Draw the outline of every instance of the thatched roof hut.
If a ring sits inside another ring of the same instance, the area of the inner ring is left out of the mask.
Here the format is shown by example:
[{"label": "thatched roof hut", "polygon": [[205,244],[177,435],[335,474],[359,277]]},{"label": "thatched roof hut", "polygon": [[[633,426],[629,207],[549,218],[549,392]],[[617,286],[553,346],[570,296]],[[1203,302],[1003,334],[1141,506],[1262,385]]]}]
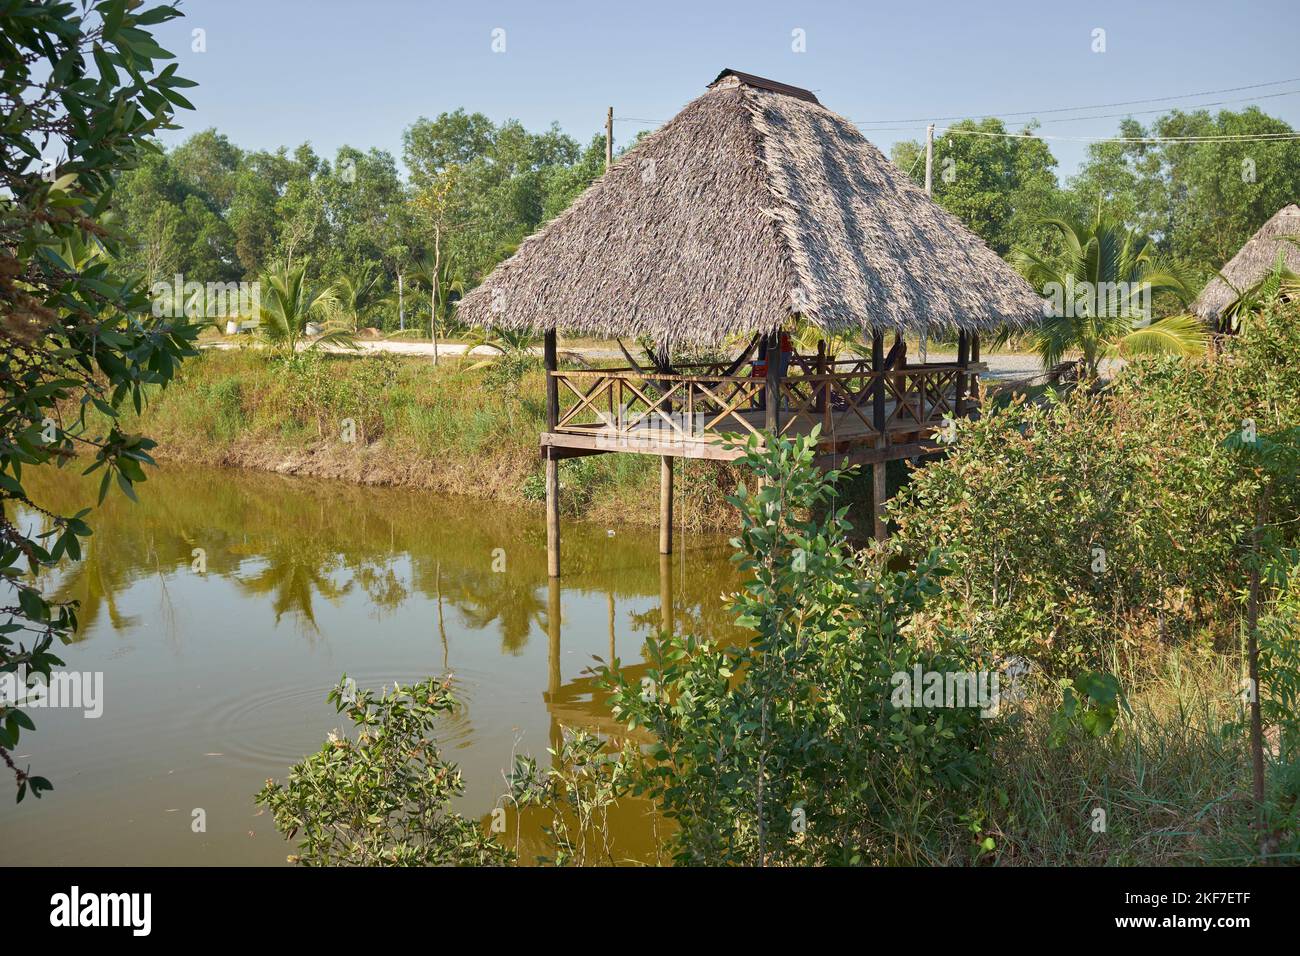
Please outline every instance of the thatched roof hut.
[{"label": "thatched roof hut", "polygon": [[1300,206],[1290,204],[1280,210],[1261,227],[1207,285],[1192,305],[1193,311],[1207,322],[1218,322],[1221,311],[1235,299],[1240,291],[1245,291],[1266,277],[1276,264],[1280,252],[1288,269],[1300,272],[1300,228]]},{"label": "thatched roof hut", "polygon": [[977,331],[1006,324],[1023,327],[1041,317],[1042,301],[1031,287],[961,222],[934,202],[846,120],[823,107],[811,92],[727,69],[676,117],[627,152],[564,212],[530,238],[460,303],[458,317],[473,324],[607,337],[646,336],[662,346],[717,344],[730,335],[775,331],[796,315],[832,334],[884,331]]}]

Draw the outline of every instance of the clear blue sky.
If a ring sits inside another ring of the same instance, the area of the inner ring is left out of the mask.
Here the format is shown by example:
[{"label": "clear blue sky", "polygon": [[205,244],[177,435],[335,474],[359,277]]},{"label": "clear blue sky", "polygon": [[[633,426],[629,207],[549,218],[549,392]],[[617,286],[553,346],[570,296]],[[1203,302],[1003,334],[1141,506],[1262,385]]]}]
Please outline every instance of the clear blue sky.
[{"label": "clear blue sky", "polygon": [[[164,137],[170,145],[192,132],[214,126],[243,148],[268,149],[308,142],[327,157],[341,144],[386,149],[401,161],[401,133],[414,119],[461,107],[539,130],[554,121],[582,142],[601,129],[607,105],[619,116],[655,121],[615,123],[616,139],[625,144],[640,129],[666,121],[726,66],[813,89],[826,106],[858,122],[877,146],[923,136],[924,118],[1082,106],[1192,93],[1300,77],[1295,39],[1300,33],[1300,4],[1294,0],[1093,2],[1088,4],[937,0],[795,3],[658,0],[654,2],[443,2],[408,0],[183,0],[186,17],[158,29],[160,41],[181,59],[181,73],[201,83],[190,95],[198,110],[181,114],[185,129]],[[1245,98],[1300,128],[1300,95],[1263,96],[1300,88],[1296,83],[1172,102],[1185,108],[1216,100]],[[1065,136],[1113,136],[1119,118],[1066,122],[1044,113],[1041,133]],[[1053,141],[1063,176],[1073,172],[1086,153],[1081,143]],[[872,129],[872,121],[902,119],[921,129]],[[191,30],[205,30],[207,52],[193,52]],[[804,30],[807,52],[793,52],[792,30]],[[1106,52],[1092,52],[1095,28],[1105,29]],[[505,53],[492,52],[492,34],[505,30]],[[1167,105],[1154,103],[1126,108],[1138,111]]]}]

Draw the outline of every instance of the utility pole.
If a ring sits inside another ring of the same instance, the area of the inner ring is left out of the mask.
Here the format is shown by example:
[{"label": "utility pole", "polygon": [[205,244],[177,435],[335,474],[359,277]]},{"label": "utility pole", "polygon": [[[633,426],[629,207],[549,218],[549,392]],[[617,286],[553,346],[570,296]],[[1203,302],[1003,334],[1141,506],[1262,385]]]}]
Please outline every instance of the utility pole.
[{"label": "utility pole", "polygon": [[607,111],[607,115],[605,128],[606,134],[606,153],[605,167],[606,172],[612,164],[613,152],[613,107],[609,106]]},{"label": "utility pole", "polygon": [[403,287],[403,278],[402,273],[399,268],[398,274],[399,298],[399,329],[404,331],[404,310]]},{"label": "utility pole", "polygon": [[925,192],[928,196],[932,196],[933,192],[933,148],[934,124],[927,125],[926,142],[925,183]]}]

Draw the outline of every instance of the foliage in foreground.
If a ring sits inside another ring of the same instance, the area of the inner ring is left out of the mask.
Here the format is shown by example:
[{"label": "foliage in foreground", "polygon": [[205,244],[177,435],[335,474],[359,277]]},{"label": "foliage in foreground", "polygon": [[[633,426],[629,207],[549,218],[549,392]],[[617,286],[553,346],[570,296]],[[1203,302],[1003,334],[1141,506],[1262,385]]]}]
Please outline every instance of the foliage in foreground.
[{"label": "foliage in foreground", "polygon": [[[74,515],[52,514],[33,501],[23,483],[23,469],[91,456],[90,471],[102,470],[101,501],[114,480],[132,498],[134,483],[144,481],[153,441],[122,429],[118,410],[129,401],[139,412],[147,386],[167,385],[198,334],[183,318],[156,317],[137,277],[122,276],[109,264],[121,238],[107,227],[115,176],[155,149],[149,138],[169,126],[174,107],[191,108],[178,89],[195,85],[159,63],[173,57],[155,44],[148,28],[181,15],[174,6],[143,7],[118,0],[101,0],[78,7],[67,3],[6,4],[0,14],[0,101],[7,105],[0,137],[0,456],[0,574],[11,598],[0,609],[0,674],[19,674],[26,685],[62,662],[50,651],[55,639],[68,640],[78,625],[74,606],[47,601],[37,585],[37,575],[81,554],[80,540],[91,533],[84,510]],[[18,799],[50,789],[50,782],[16,765],[10,755],[22,731],[34,728],[18,701],[0,701],[0,757],[15,775]],[[16,524],[20,506],[44,516],[53,527],[35,537]]]},{"label": "foliage in foreground", "polygon": [[941,570],[932,556],[913,571],[883,572],[849,545],[844,510],[834,498],[839,472],[822,473],[814,464],[816,435],[792,442],[782,439],[764,453],[751,440],[743,460],[759,489],[751,494],[741,485],[732,501],[743,518],[735,559],[748,582],[731,600],[738,623],[754,632],[753,640],[719,647],[692,636],[663,635],[647,642],[648,676],[631,686],[615,664],[604,676],[615,688],[615,714],[651,732],[656,742],[635,769],[633,791],[651,796],[678,827],[670,840],[678,863],[759,865],[880,863],[896,860],[893,833],[904,821],[940,808],[940,816],[986,773],[993,726],[974,706],[949,708],[896,706],[891,697],[893,675],[913,672],[969,672],[987,669],[968,655],[961,637],[950,633],[922,648],[909,634],[908,621],[936,591]]},{"label": "foliage in foreground", "polygon": [[277,828],[289,839],[298,838],[300,852],[289,860],[307,865],[414,866],[445,865],[496,865],[510,862],[511,854],[486,836],[477,824],[450,810],[451,803],[464,789],[459,770],[442,759],[432,733],[439,716],[456,709],[448,683],[431,679],[406,688],[397,685],[380,693],[358,688],[345,677],[329,698],[351,724],[356,736],[334,732],[318,752],[293,767],[284,785],[269,779],[256,800],[271,811]]},{"label": "foliage in foreground", "polygon": [[[932,609],[935,624],[960,622],[988,652],[1025,655],[1053,675],[1074,675],[1082,668],[1108,666],[1113,652],[1122,658],[1185,640],[1208,641],[1221,649],[1238,643],[1237,595],[1245,588],[1244,550],[1253,526],[1263,474],[1224,442],[1248,424],[1259,436],[1300,423],[1300,326],[1293,305],[1256,324],[1215,359],[1195,362],[1153,358],[1127,367],[1101,395],[1080,390],[1036,402],[1016,401],[977,420],[960,423],[950,454],[915,472],[906,490],[889,505],[898,531],[891,544],[900,555],[920,556],[936,546],[950,556],[953,569]],[[1278,517],[1295,515],[1299,506],[1294,487],[1279,489],[1273,503]],[[1295,527],[1284,521],[1277,526],[1285,542],[1294,543]]]}]

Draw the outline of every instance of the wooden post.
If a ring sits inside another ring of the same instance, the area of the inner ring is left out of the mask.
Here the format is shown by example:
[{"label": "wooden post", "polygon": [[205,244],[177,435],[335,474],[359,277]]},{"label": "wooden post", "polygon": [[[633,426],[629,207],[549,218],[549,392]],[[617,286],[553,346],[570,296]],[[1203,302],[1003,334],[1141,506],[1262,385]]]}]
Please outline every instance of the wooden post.
[{"label": "wooden post", "polygon": [[[825,376],[827,372],[827,353],[826,344],[823,339],[819,339],[817,345],[816,371],[818,376]],[[826,382],[822,381],[818,383],[815,410],[820,413],[828,410],[828,390]],[[824,432],[829,430],[829,415],[825,422]]]},{"label": "wooden post", "polygon": [[606,147],[605,170],[607,171],[612,164],[613,152],[613,107],[609,106],[607,111],[606,128]]},{"label": "wooden post", "polygon": [[[548,690],[545,698],[549,710],[554,706],[555,700],[561,687],[561,633],[562,619],[560,582],[553,575],[548,581],[548,603],[547,618],[548,640]],[[563,741],[562,729],[552,713],[549,736],[552,748],[558,753]]]},{"label": "wooden post", "polygon": [[[560,574],[559,477],[558,471],[559,463],[553,456],[553,447],[547,446],[545,453],[545,469],[548,575],[556,579]],[[558,382],[554,374],[557,370],[557,352],[556,333],[553,329],[546,332],[544,338],[544,363],[546,371],[547,425],[548,432],[554,431],[558,422]]]},{"label": "wooden post", "polygon": [[545,464],[547,548],[548,566],[548,575],[553,578],[558,578],[561,572],[560,548],[558,460],[552,457],[548,448]]},{"label": "wooden post", "polygon": [[959,367],[956,385],[955,407],[954,412],[956,418],[964,417],[966,402],[966,395],[968,390],[969,348],[969,333],[959,330],[957,363]]},{"label": "wooden post", "polygon": [[[887,540],[888,534],[887,523],[884,510],[887,499],[887,464],[884,460],[872,464],[873,486],[873,500],[874,534],[876,540],[882,542]],[[886,447],[883,439],[877,446],[882,449]]]},{"label": "wooden post", "polygon": [[659,543],[659,554],[664,555],[672,554],[673,513],[673,457],[665,455],[661,457],[661,489]]},{"label": "wooden post", "polygon": [[872,368],[877,375],[873,388],[873,424],[883,440],[885,436],[885,396],[884,343],[883,333],[879,331],[874,331],[872,337]]},{"label": "wooden post", "polygon": [[933,168],[933,148],[934,124],[927,125],[926,142],[925,183],[925,192],[927,196],[931,196],[933,192],[932,172]]},{"label": "wooden post", "polygon": [[780,364],[781,360],[780,349],[780,330],[769,335],[766,354],[765,413],[765,428],[774,436],[778,435],[780,430]]},{"label": "wooden post", "polygon": [[609,658],[606,665],[613,667],[613,661],[617,658],[616,637],[616,618],[615,597],[612,589],[607,592],[608,612],[609,650]]},{"label": "wooden post", "polygon": [[660,555],[660,562],[661,630],[665,633],[671,635],[674,629],[672,559],[670,555]]},{"label": "wooden post", "polygon": [[[875,445],[883,453],[888,447],[885,404],[886,398],[884,340],[883,331],[874,331],[872,337],[872,367],[877,376],[873,388],[873,424],[879,434]],[[886,464],[882,461],[872,464],[874,535],[879,542],[887,538],[887,527],[882,513],[887,494]]]}]

